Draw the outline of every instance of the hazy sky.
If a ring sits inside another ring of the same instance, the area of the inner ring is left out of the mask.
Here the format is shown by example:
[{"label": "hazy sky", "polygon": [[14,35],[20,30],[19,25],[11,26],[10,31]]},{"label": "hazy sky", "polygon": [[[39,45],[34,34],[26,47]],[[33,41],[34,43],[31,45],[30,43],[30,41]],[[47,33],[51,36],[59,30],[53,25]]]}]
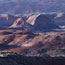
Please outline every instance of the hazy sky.
[{"label": "hazy sky", "polygon": [[[19,12],[24,12],[35,11],[33,12],[37,11],[41,11],[48,12],[46,11],[55,12],[65,12],[65,0],[0,0],[0,13],[6,12],[10,13],[8,12],[12,12],[19,13],[17,12],[21,13]],[[4,4],[5,5],[2,4],[3,2]]]}]

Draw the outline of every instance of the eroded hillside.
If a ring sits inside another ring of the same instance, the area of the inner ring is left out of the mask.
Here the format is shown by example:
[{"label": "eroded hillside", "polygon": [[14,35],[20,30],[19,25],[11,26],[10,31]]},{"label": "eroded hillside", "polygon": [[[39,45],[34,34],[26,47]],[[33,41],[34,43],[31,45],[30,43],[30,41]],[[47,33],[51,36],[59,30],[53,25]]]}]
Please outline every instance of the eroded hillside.
[{"label": "eroded hillside", "polygon": [[58,55],[61,56],[59,55],[63,56],[61,55],[65,56],[64,53],[65,55],[64,49],[65,51],[65,33],[62,32],[58,33],[45,33],[41,35],[39,34],[34,34],[30,32],[26,31],[22,30],[24,31],[18,30],[19,31],[7,30],[0,30],[0,50],[2,51],[6,51],[15,52],[19,54],[28,55],[41,55],[46,54],[54,56]]}]

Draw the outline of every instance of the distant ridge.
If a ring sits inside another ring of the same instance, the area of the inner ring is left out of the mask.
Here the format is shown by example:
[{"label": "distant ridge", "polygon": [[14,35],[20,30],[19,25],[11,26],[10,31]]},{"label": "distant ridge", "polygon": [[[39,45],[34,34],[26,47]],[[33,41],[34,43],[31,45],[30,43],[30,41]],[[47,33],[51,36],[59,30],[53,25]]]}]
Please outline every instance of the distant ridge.
[{"label": "distant ridge", "polygon": [[54,21],[44,14],[39,14],[37,15],[33,15],[28,18],[27,22],[32,25],[33,25],[35,30],[43,31],[46,30],[50,30],[59,28],[59,26],[54,23]]},{"label": "distant ridge", "polygon": [[18,18],[17,20],[16,18],[16,22],[15,20],[12,25],[11,24],[10,28],[22,28],[20,29],[24,28],[22,29],[27,29],[31,30],[32,27],[33,26],[23,20],[23,18]]},{"label": "distant ridge", "polygon": [[4,15],[0,15],[0,26],[3,27],[8,27],[12,25],[13,23],[18,17],[13,15],[7,14],[2,14]]}]

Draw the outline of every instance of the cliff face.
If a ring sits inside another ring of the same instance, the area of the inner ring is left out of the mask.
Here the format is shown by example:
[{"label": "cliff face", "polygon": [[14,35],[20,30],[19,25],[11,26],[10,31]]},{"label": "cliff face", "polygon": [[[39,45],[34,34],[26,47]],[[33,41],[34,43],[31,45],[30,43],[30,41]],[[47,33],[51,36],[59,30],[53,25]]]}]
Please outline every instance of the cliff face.
[{"label": "cliff face", "polygon": [[22,30],[22,28],[27,30],[31,30],[32,26],[33,25],[28,24],[30,23],[25,22],[23,18],[19,18],[17,19],[16,19],[10,27],[11,28],[21,28]]},{"label": "cliff face", "polygon": [[[25,29],[33,32],[36,31],[41,31],[39,32],[49,31],[55,29],[59,29],[59,26],[56,24],[54,22],[55,19],[53,18],[57,15],[55,14],[35,14],[21,15],[13,15],[7,14],[3,14],[1,15],[0,16],[0,29],[5,28],[9,29],[7,28],[15,29],[22,29],[20,30]],[[53,21],[53,19],[54,19],[54,20]]]},{"label": "cliff face", "polygon": [[30,16],[26,22],[30,24],[34,27],[34,30],[42,31],[46,30],[49,31],[53,29],[58,29],[60,27],[54,23],[53,19],[54,17],[52,18],[50,17],[54,15],[48,15],[47,17],[47,14],[37,14],[39,15],[34,15]]}]

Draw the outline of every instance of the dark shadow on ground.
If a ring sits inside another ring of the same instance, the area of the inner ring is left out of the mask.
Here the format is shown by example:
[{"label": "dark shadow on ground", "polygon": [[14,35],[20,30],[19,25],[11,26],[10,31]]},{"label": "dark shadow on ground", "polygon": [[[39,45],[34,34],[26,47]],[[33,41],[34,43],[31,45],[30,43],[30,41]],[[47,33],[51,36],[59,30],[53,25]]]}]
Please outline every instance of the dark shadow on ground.
[{"label": "dark shadow on ground", "polygon": [[0,50],[7,50],[8,48],[8,50],[13,48],[17,48],[21,46],[13,45],[9,45],[3,44],[1,45],[0,46]]},{"label": "dark shadow on ground", "polygon": [[[16,65],[18,64],[18,65],[65,65],[65,57],[50,57],[49,55],[48,57],[44,56],[43,57],[35,57],[35,56],[21,56],[21,55],[11,55],[6,57],[2,57],[0,58],[0,63],[2,63],[2,65],[4,65],[5,64],[5,62],[7,62],[7,65],[10,65],[9,63],[11,63],[11,65],[13,65],[13,64],[15,65],[14,63],[16,63]],[[1,62],[5,61],[4,63]],[[13,63],[14,62],[14,63]]]}]

